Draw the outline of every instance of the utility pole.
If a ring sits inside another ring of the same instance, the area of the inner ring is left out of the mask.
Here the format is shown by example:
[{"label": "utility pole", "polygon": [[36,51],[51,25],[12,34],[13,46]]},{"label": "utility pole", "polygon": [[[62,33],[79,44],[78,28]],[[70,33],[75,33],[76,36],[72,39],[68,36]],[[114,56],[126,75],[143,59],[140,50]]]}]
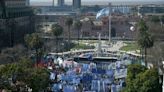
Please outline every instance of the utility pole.
[{"label": "utility pole", "polygon": [[101,35],[102,34],[98,33],[98,42],[97,51],[97,55],[98,57],[102,55],[101,50],[102,50],[101,43]]},{"label": "utility pole", "polygon": [[110,2],[108,8],[109,6],[109,13],[108,17],[109,21],[109,44],[111,44],[111,18],[112,8],[111,10],[112,7]]}]

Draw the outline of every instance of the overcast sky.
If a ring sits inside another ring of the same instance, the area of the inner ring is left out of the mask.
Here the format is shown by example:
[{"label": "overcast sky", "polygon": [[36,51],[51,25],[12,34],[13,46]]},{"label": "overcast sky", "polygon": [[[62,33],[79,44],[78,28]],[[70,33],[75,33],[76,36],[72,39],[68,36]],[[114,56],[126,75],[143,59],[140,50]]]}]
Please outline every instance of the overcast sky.
[{"label": "overcast sky", "polygon": [[[111,3],[119,2],[123,3],[126,2],[124,3],[131,2],[137,3],[140,2],[148,2],[150,4],[159,3],[160,4],[164,4],[164,0],[81,0],[83,5],[84,3],[85,5],[90,4],[106,4],[106,2],[113,2]],[[40,4],[43,5],[51,5],[53,0],[30,0],[32,5]],[[69,4],[74,0],[65,0],[66,4],[68,4],[69,2]],[[55,5],[57,1],[58,0],[55,0]],[[90,2],[94,1],[93,2],[93,3]],[[44,2],[46,3],[43,3]]]},{"label": "overcast sky", "polygon": [[[85,1],[145,1],[143,2],[148,1],[148,2],[151,1],[164,1],[164,0],[81,0],[82,2]],[[31,0],[32,3],[32,1],[43,2],[51,2],[53,0]],[[67,2],[71,2],[73,0],[64,0]]]}]

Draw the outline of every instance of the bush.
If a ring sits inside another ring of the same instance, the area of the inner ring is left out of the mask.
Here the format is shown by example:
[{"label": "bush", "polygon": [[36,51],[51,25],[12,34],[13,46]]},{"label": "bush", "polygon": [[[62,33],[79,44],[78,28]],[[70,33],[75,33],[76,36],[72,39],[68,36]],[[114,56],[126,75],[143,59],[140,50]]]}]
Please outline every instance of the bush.
[{"label": "bush", "polygon": [[148,69],[146,67],[139,65],[130,65],[128,68],[128,73],[126,81],[126,85],[127,84],[125,89],[123,89],[123,92],[161,92],[160,87],[159,79],[158,74],[158,70],[156,68]]}]

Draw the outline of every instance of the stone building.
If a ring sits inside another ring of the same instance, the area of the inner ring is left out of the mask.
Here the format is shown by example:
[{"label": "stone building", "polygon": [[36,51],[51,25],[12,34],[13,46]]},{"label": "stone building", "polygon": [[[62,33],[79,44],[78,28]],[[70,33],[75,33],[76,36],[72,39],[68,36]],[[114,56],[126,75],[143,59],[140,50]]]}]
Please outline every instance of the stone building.
[{"label": "stone building", "polygon": [[29,7],[29,0],[0,0],[0,30],[1,34],[0,37],[5,40],[1,40],[0,43],[0,47],[12,46],[18,43],[23,42],[24,38],[23,40],[25,34],[30,33],[34,31],[34,18],[32,8]]}]

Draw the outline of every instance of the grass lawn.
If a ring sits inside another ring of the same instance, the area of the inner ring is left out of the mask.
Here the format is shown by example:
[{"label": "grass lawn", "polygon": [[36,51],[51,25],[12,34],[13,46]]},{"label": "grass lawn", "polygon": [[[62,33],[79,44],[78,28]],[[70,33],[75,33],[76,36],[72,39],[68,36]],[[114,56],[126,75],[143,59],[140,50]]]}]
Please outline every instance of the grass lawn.
[{"label": "grass lawn", "polygon": [[119,50],[126,51],[134,51],[139,50],[139,45],[138,47],[137,43],[133,42],[125,42],[125,46],[124,46]]},{"label": "grass lawn", "polygon": [[76,44],[74,45],[72,49],[94,49],[96,47],[88,45],[80,43],[78,44],[80,45]]}]

